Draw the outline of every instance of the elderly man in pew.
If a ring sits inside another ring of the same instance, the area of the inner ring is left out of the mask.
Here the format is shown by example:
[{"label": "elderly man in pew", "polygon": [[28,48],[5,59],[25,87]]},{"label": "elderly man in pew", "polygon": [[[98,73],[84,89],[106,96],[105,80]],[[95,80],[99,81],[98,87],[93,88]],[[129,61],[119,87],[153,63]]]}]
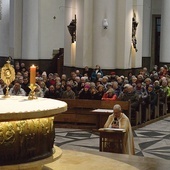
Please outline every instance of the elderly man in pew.
[{"label": "elderly man in pew", "polygon": [[140,106],[138,107],[140,107],[141,117],[141,123],[144,123],[146,120],[146,107],[147,105],[146,100],[148,96],[148,94],[146,88],[142,83],[142,81],[137,81],[136,84],[135,90],[136,92],[139,96],[139,102]]},{"label": "elderly man in pew", "polygon": [[154,87],[151,83],[148,87],[147,92],[148,92],[148,96],[146,100],[146,102],[149,106],[150,104],[150,112],[149,110],[151,117],[151,119],[154,119],[155,117],[155,106],[157,105],[157,101],[158,95],[155,93],[154,88]]},{"label": "elderly man in pew", "polygon": [[159,82],[158,84],[154,84],[155,86],[154,85],[154,90],[157,95],[157,102],[156,111],[156,115],[154,116],[159,117],[160,114],[163,115],[166,113],[166,109],[168,108],[165,108],[166,106],[165,107],[166,103],[166,96],[167,98],[166,94],[160,86]]},{"label": "elderly man in pew", "polygon": [[133,135],[131,125],[128,117],[123,113],[122,112],[121,106],[119,104],[115,104],[117,105],[114,105],[113,110],[113,114],[109,115],[109,116],[104,126],[104,128],[115,128],[124,129],[125,131],[125,133],[123,141],[123,153],[126,154],[133,155],[135,154],[134,143]]},{"label": "elderly man in pew", "polygon": [[133,86],[129,84],[126,84],[126,91],[125,91],[119,95],[118,99],[122,101],[129,101],[130,99],[131,103],[131,117],[130,119],[132,120],[130,120],[133,125],[135,125],[139,122],[137,122],[136,123],[137,111],[139,111],[139,95],[135,90]]}]

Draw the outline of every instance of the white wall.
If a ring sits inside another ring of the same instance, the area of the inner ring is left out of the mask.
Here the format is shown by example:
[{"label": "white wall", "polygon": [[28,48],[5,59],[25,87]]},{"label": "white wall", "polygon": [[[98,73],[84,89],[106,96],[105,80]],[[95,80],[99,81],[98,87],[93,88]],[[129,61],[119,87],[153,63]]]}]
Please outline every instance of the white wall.
[{"label": "white wall", "polygon": [[[40,0],[39,13],[39,55],[39,59],[48,59],[52,58],[53,49],[65,48],[64,47],[64,24],[65,0]],[[53,18],[55,15],[56,19]]]},{"label": "white wall", "polygon": [[9,56],[9,5],[10,7],[9,2],[9,0],[2,0],[2,19],[0,21],[0,56]]},{"label": "white wall", "polygon": [[65,0],[47,0],[49,1],[43,0],[23,0],[23,34],[22,55],[22,59],[50,59],[54,56],[52,56],[54,48],[55,49],[64,48],[64,12]]}]

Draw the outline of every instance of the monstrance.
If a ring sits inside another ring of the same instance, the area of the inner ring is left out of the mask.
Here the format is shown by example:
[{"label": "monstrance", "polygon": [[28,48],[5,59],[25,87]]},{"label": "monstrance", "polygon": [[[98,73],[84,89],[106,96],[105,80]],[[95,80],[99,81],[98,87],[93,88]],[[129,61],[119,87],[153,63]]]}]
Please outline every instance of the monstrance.
[{"label": "monstrance", "polygon": [[6,95],[5,93],[4,98],[6,98],[10,97],[9,92],[9,86],[15,79],[15,71],[12,65],[11,66],[9,59],[6,64],[1,68],[1,79],[3,80],[7,87],[6,88]]}]

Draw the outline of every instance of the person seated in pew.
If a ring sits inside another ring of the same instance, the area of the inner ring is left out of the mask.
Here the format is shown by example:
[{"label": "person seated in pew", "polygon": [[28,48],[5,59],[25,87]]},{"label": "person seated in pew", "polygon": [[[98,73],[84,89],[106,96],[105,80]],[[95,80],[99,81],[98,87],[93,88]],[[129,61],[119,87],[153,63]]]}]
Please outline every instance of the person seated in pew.
[{"label": "person seated in pew", "polygon": [[154,90],[157,95],[159,95],[159,99],[160,103],[161,104],[165,103],[165,100],[166,94],[160,86],[159,84],[155,85],[154,83]]},{"label": "person seated in pew", "polygon": [[114,88],[109,88],[111,89],[107,90],[107,92],[103,94],[102,100],[109,101],[107,100],[113,101],[117,99],[117,95],[116,95],[114,90],[112,89]]},{"label": "person seated in pew", "polygon": [[[136,112],[137,111],[139,110],[139,94],[137,94],[133,86],[129,84],[125,86],[127,87],[125,88],[126,90],[123,94],[119,95],[118,99],[122,101],[131,101],[131,115],[133,119],[134,120],[135,120]],[[132,122],[132,119],[131,120]]]},{"label": "person seated in pew", "polygon": [[12,97],[13,95],[16,96],[26,96],[26,91],[25,93],[24,89],[21,88],[21,83],[20,85],[19,81],[15,80],[13,87],[9,90],[9,93]]},{"label": "person seated in pew", "polygon": [[142,116],[141,114],[142,118],[141,116],[142,120],[141,119],[142,123],[144,123],[146,119],[146,109],[147,105],[146,100],[148,96],[148,94],[146,88],[142,83],[142,81],[137,81],[136,84],[135,90],[136,92],[139,96],[139,103],[141,106],[141,110]]},{"label": "person seated in pew", "polygon": [[134,143],[133,135],[131,125],[128,117],[123,113],[122,112],[121,106],[118,104],[117,104],[113,106],[113,114],[109,115],[109,116],[104,126],[104,128],[116,128],[125,129],[124,143],[123,146],[124,144],[124,149],[123,153],[131,155],[134,155],[135,154]]},{"label": "person seated in pew", "polygon": [[81,99],[91,99],[90,85],[91,84],[87,84],[87,82],[84,86],[84,88],[80,91],[79,96],[78,98]]},{"label": "person seated in pew", "polygon": [[72,85],[69,83],[67,83],[66,88],[66,89],[64,92],[63,90],[62,97],[60,98],[65,99],[75,99],[75,93],[72,89]]},{"label": "person seated in pew", "polygon": [[48,90],[45,92],[44,97],[45,98],[57,99],[59,96],[56,92],[55,86],[54,85],[50,85]]},{"label": "person seated in pew", "polygon": [[148,96],[146,100],[147,102],[146,103],[150,104],[151,108],[151,117],[153,120],[154,117],[155,107],[157,104],[157,97],[158,97],[154,90],[154,86],[151,84],[150,84],[147,91],[148,92]]},{"label": "person seated in pew", "polygon": [[170,98],[170,87],[168,85],[168,81],[167,80],[163,80],[161,83],[161,86],[160,86],[163,91],[164,91],[168,98]]},{"label": "person seated in pew", "polygon": [[95,100],[101,100],[103,96],[104,92],[104,86],[101,84],[100,83],[97,87],[97,92],[95,96]]},{"label": "person seated in pew", "polygon": [[154,90],[157,95],[157,99],[160,101],[156,104],[158,105],[159,102],[159,114],[162,114],[163,116],[164,112],[164,109],[163,109],[166,102],[166,94],[160,86],[159,84],[155,85],[154,83]]},{"label": "person seated in pew", "polygon": [[118,87],[118,82],[114,81],[113,80],[112,85],[116,95],[117,95],[118,97],[121,92],[121,90],[119,86]]}]

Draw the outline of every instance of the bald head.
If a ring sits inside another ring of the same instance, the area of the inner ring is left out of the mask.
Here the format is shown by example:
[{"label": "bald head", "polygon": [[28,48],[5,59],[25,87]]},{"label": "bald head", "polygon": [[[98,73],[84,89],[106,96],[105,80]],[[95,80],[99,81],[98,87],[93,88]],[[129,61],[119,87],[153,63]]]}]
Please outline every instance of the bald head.
[{"label": "bald head", "polygon": [[119,104],[115,104],[117,105],[114,105],[113,109],[114,117],[116,118],[120,118],[121,112],[121,106]]},{"label": "bald head", "polygon": [[121,111],[121,106],[118,104],[117,104],[113,106],[113,110],[116,110],[114,109]]}]

